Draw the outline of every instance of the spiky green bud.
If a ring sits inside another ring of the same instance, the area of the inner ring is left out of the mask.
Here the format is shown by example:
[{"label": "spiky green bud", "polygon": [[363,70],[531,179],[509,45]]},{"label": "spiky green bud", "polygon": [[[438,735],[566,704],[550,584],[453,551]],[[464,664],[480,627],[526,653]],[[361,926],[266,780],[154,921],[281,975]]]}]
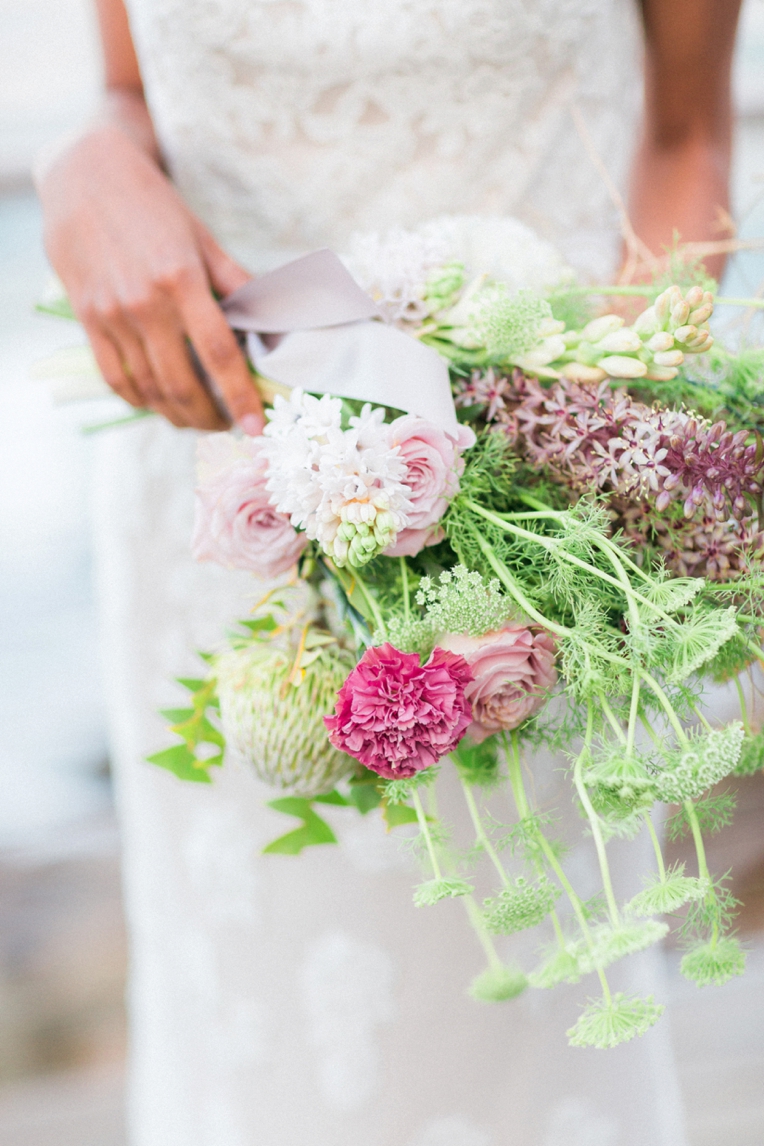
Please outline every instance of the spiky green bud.
[{"label": "spiky green bud", "polygon": [[700,944],[685,954],[680,965],[681,974],[701,987],[712,985],[721,985],[733,977],[742,975],[745,969],[746,955],[734,937],[725,937],[718,940]]},{"label": "spiky green bud", "polygon": [[664,1005],[654,1003],[652,996],[646,999],[617,993],[609,1000],[603,999],[590,1002],[574,1026],[566,1032],[571,1046],[590,1046],[600,1049],[610,1048],[643,1034],[656,1023],[665,1009]]},{"label": "spiky green bud", "polygon": [[293,649],[270,645],[254,644],[222,654],[215,661],[222,724],[227,745],[267,783],[295,795],[312,796],[330,791],[340,779],[354,768],[356,762],[330,744],[323,720],[334,711],[337,693],[355,664],[352,655],[337,645],[328,645],[304,667],[296,669]]}]

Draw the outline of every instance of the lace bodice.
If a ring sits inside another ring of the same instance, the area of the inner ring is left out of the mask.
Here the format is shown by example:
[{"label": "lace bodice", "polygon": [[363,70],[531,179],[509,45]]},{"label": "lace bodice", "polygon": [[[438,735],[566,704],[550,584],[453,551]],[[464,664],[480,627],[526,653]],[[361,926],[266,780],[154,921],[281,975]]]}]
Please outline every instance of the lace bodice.
[{"label": "lace bodice", "polygon": [[577,133],[568,109],[575,101],[589,126],[597,148],[617,182],[623,177],[639,101],[638,54],[634,0],[208,0],[128,0],[151,109],[171,169],[185,197],[225,244],[256,268],[325,243],[341,250],[350,231],[415,225],[439,213],[505,213],[517,216],[556,244],[570,262],[594,273],[606,273],[614,253],[615,219],[606,190]]}]

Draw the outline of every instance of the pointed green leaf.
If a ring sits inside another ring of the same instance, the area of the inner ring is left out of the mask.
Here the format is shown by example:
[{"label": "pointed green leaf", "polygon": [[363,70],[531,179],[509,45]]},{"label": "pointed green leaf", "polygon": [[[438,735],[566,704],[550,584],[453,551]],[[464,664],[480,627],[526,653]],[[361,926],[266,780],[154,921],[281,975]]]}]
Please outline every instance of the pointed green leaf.
[{"label": "pointed green leaf", "polygon": [[269,614],[265,617],[248,620],[243,620],[239,623],[253,633],[263,631],[270,632],[274,630],[278,627],[278,623],[273,616]]},{"label": "pointed green leaf", "polygon": [[351,781],[348,796],[349,802],[354,805],[363,816],[381,804],[382,794],[379,789],[376,779],[357,782]]},{"label": "pointed green leaf", "polygon": [[176,682],[194,694],[202,690],[209,683],[206,679],[186,678],[176,678]]},{"label": "pointed green leaf", "polygon": [[148,761],[168,770],[181,780],[205,783],[211,783],[211,779],[207,771],[208,763],[204,761],[198,761],[185,744],[180,744],[164,750],[147,757]]},{"label": "pointed green leaf", "polygon": [[[337,839],[329,825],[310,808],[310,801],[296,797],[287,797],[268,803],[271,807],[289,814],[297,815],[304,820],[302,827],[274,840],[263,849],[263,854],[299,854],[305,847],[325,844],[336,843]],[[305,811],[293,811],[294,804],[308,805]],[[284,807],[288,804],[293,806]]]},{"label": "pointed green leaf", "polygon": [[326,794],[317,796],[314,799],[315,802],[332,805],[343,806],[349,806],[349,801],[337,791],[334,790]]},{"label": "pointed green leaf", "polygon": [[392,804],[386,803],[383,810],[383,816],[389,830],[401,825],[409,823],[417,822],[417,815],[415,810],[411,807],[405,804]]},{"label": "pointed green leaf", "polygon": [[192,718],[195,714],[195,708],[173,708],[160,710],[160,714],[171,724],[178,724]]}]

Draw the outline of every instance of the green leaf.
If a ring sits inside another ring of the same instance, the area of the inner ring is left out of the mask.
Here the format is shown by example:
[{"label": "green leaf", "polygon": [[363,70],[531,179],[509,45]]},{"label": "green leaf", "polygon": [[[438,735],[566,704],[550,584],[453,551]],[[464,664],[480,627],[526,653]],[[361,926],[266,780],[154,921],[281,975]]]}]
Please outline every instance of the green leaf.
[{"label": "green leaf", "polygon": [[170,709],[160,710],[160,714],[171,724],[178,724],[192,718],[195,714],[195,708],[174,708]]},{"label": "green leaf", "polygon": [[306,847],[324,844],[337,843],[337,839],[329,825],[313,811],[310,800],[300,797],[285,797],[269,802],[268,806],[277,811],[296,816],[304,821],[302,826],[274,840],[263,849],[263,854],[298,854]]},{"label": "green leaf", "polygon": [[35,310],[41,313],[51,315],[69,320],[77,321],[77,318],[68,299],[65,295],[64,295],[44,301],[38,302],[35,306]]},{"label": "green leaf", "polygon": [[176,682],[191,692],[196,693],[204,689],[209,682],[205,679],[185,678],[176,678]]},{"label": "green leaf", "polygon": [[211,761],[199,761],[185,744],[179,744],[147,757],[148,761],[168,770],[181,780],[205,783],[211,783],[211,779],[207,770]]},{"label": "green leaf", "polygon": [[240,624],[254,633],[263,631],[270,632],[274,630],[278,627],[278,623],[273,616],[269,614],[267,616],[250,620],[241,620]]},{"label": "green leaf", "polygon": [[332,805],[341,806],[348,806],[350,801],[335,790],[334,790],[326,794],[317,796],[314,798],[315,802]]},{"label": "green leaf", "polygon": [[382,800],[382,794],[378,786],[378,779],[373,774],[370,778],[364,777],[357,779],[351,779],[348,797],[349,802],[356,807],[361,814],[365,815],[374,808],[378,807]]},{"label": "green leaf", "polygon": [[415,810],[411,807],[405,804],[391,804],[386,802],[383,809],[383,816],[389,830],[405,824],[417,822],[417,815]]}]

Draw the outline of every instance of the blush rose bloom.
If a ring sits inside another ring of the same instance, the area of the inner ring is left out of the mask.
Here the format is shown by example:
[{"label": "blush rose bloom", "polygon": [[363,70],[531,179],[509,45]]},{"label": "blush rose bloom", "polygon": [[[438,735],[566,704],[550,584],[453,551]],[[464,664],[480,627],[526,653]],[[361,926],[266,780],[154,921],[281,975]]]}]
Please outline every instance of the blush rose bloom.
[{"label": "blush rose bloom", "polygon": [[530,628],[518,622],[510,622],[500,630],[477,637],[449,633],[439,642],[443,647],[464,657],[472,671],[473,681],[466,688],[465,695],[473,707],[473,721],[466,733],[473,743],[479,743],[495,732],[513,730],[543,706],[549,689],[556,683],[555,655],[556,649],[553,638],[547,631]]},{"label": "blush rose bloom", "polygon": [[465,689],[473,677],[462,656],[436,648],[423,666],[417,654],[405,654],[386,642],[383,646],[368,648],[339,691],[334,715],[324,718],[331,743],[383,777],[391,779],[406,778],[428,767],[455,748],[472,720],[471,708],[465,697]]},{"label": "blush rose bloom", "polygon": [[199,561],[210,560],[229,568],[246,570],[264,579],[270,579],[286,572],[295,564],[307,542],[305,535],[295,530],[288,516],[275,510],[270,503],[270,495],[266,489],[267,463],[261,452],[262,438],[237,437],[227,432],[200,437],[197,452],[197,483],[192,548],[194,558]]},{"label": "blush rose bloom", "polygon": [[393,557],[414,556],[426,546],[437,543],[444,536],[439,523],[450,501],[459,490],[459,479],[464,469],[463,451],[475,444],[475,435],[469,427],[459,425],[456,436],[444,432],[425,419],[415,415],[407,414],[390,423],[388,435],[390,446],[399,446],[399,456],[406,462],[407,474],[403,480],[413,507],[407,514],[409,527],[399,532],[393,545],[385,549],[385,555]]}]

